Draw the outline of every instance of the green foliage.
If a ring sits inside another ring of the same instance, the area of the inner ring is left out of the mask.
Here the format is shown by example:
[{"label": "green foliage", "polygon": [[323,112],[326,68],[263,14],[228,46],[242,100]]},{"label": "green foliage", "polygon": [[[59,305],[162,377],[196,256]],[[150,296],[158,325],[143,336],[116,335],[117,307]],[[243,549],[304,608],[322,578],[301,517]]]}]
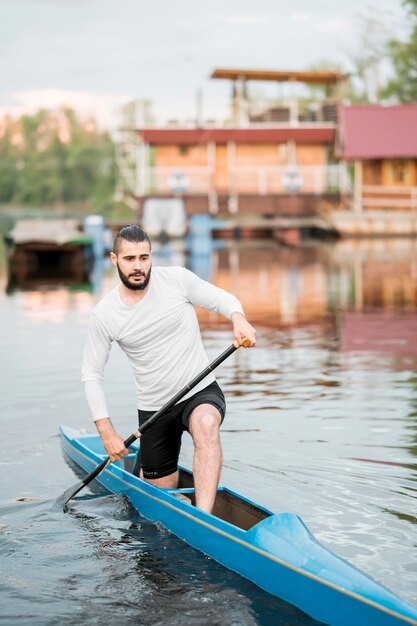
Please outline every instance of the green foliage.
[{"label": "green foliage", "polygon": [[408,10],[410,34],[408,41],[391,40],[389,47],[389,52],[395,75],[393,79],[387,85],[383,93],[384,97],[393,98],[401,102],[417,102],[417,0],[405,0],[404,3]]},{"label": "green foliage", "polygon": [[417,20],[416,25],[408,42],[403,42],[393,40],[390,43],[390,53],[395,73],[395,77],[388,84],[384,92],[384,96],[388,97],[392,97],[401,102],[413,102],[417,101]]},{"label": "green foliage", "polygon": [[417,0],[404,0],[403,4],[408,7],[409,11],[416,16],[417,16]]},{"label": "green foliage", "polygon": [[116,174],[115,170],[114,147],[109,134],[98,130],[93,120],[80,120],[72,109],[61,109],[57,111],[40,110],[35,115],[24,115],[18,119],[6,118],[0,121],[0,202],[34,206],[59,206],[83,203],[93,210],[107,207],[113,200]]},{"label": "green foliage", "polygon": [[16,157],[16,152],[12,143],[10,129],[6,128],[4,133],[0,140],[0,199],[4,202],[11,202],[15,196],[17,188],[18,164]]}]

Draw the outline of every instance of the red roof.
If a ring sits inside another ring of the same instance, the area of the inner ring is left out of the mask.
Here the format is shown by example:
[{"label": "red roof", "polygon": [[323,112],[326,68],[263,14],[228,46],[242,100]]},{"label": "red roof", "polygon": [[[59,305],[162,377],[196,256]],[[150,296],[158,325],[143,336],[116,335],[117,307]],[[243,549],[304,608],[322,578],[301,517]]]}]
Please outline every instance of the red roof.
[{"label": "red roof", "polygon": [[403,158],[417,158],[417,104],[395,106],[365,105],[341,106],[339,110],[339,125],[338,135],[339,153],[345,160],[364,159]]},{"label": "red roof", "polygon": [[332,144],[334,140],[335,129],[331,127],[313,128],[286,128],[235,128],[169,129],[141,129],[139,132],[144,142],[151,144],[206,144],[211,142],[218,143],[234,142],[239,143],[277,143],[291,141],[299,143]]}]

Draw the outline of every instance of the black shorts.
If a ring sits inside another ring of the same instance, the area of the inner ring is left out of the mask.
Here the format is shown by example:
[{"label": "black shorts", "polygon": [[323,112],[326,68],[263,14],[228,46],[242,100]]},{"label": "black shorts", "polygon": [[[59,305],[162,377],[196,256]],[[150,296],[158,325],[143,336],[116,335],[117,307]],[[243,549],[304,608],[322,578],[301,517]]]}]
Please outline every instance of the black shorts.
[{"label": "black shorts", "polygon": [[[160,478],[174,473],[178,468],[178,462],[183,432],[189,430],[189,419],[192,412],[198,405],[209,404],[217,408],[221,416],[221,423],[224,419],[226,408],[224,394],[216,381],[215,381],[188,399],[175,405],[172,409],[160,416],[143,434],[140,439],[140,464],[144,478]],[[143,411],[138,409],[139,425],[141,425],[155,413],[155,411]]]}]

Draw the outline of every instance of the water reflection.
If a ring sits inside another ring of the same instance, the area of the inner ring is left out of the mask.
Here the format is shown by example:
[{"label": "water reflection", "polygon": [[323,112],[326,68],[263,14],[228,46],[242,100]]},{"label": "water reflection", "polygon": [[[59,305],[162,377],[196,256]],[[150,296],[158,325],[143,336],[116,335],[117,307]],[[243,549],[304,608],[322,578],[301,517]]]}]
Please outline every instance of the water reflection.
[{"label": "water reflection", "polygon": [[340,278],[340,304],[342,308],[353,308],[357,311],[368,309],[401,310],[417,308],[417,242],[413,239],[374,239],[372,240],[350,240],[339,242],[332,251],[332,261]]},{"label": "water reflection", "polygon": [[17,288],[27,290],[35,288],[41,285],[53,287],[64,284],[68,286],[82,286],[88,289],[94,258],[91,249],[68,245],[51,247],[47,245],[42,246],[38,244],[35,248],[21,246],[10,250],[7,246],[7,291],[11,292]]},{"label": "water reflection", "polygon": [[[340,310],[360,312],[381,309],[392,312],[414,310],[417,306],[417,242],[411,239],[367,240],[348,240],[330,244],[313,242],[299,248],[286,248],[268,240],[237,242],[213,240],[194,236],[185,241],[155,242],[153,246],[153,261],[155,265],[185,265],[202,277],[236,294],[242,302],[248,315],[256,322],[277,327],[282,326],[315,323]],[[67,286],[90,289],[97,294],[106,292],[110,283],[106,279],[113,271],[108,257],[97,256],[91,264],[86,279],[65,273],[52,265],[48,275],[34,275],[20,283],[15,280],[14,287],[30,291],[38,288]],[[14,272],[9,267],[9,277]]]},{"label": "water reflection", "polygon": [[214,252],[212,280],[221,287],[236,294],[243,304],[247,314],[255,323],[273,326],[313,322],[327,315],[329,256],[328,250],[322,246],[315,246],[303,248],[284,248],[266,240],[266,242],[228,243],[226,248]]},{"label": "water reflection", "polygon": [[417,243],[413,240],[404,239],[400,240],[347,240],[334,244],[314,243],[300,248],[285,248],[266,242],[228,243],[227,248],[214,253],[213,278],[217,284],[236,293],[253,319],[275,326],[314,322],[340,309],[359,311],[372,309],[397,310],[413,309],[417,307]]}]

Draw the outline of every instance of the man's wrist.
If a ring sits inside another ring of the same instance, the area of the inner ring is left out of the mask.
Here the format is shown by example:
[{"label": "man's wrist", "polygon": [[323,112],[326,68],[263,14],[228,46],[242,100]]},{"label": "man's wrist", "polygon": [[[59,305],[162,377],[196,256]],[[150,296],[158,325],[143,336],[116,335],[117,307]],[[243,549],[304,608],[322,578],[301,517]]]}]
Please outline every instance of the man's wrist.
[{"label": "man's wrist", "polygon": [[95,421],[95,424],[98,432],[102,438],[110,437],[115,434],[115,431],[110,418],[106,417],[107,418],[102,418]]}]

